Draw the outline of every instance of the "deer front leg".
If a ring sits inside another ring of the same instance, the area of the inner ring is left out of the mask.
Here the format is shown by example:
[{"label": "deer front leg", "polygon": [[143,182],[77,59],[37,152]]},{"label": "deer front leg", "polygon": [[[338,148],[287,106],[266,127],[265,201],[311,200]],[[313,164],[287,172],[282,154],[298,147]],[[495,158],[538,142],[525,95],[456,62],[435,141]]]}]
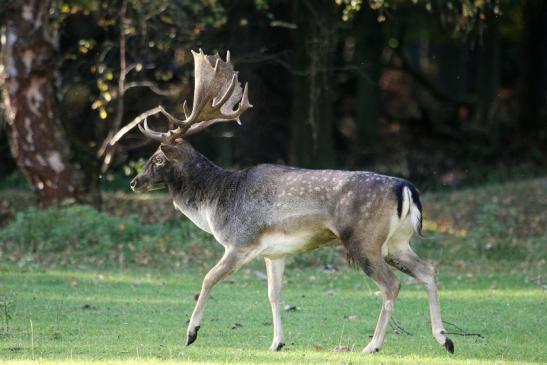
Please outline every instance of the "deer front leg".
[{"label": "deer front leg", "polygon": [[274,259],[264,258],[266,266],[268,283],[268,295],[271,306],[273,318],[273,333],[274,331],[273,341],[270,350],[275,351],[279,351],[284,345],[284,339],[281,320],[281,299],[280,295],[281,291],[284,268],[285,263],[284,258],[278,259]]},{"label": "deer front leg", "polygon": [[227,249],[224,255],[221,259],[206,275],[203,281],[201,290],[187,329],[187,340],[186,345],[189,346],[196,340],[197,336],[203,316],[204,310],[212,288],[221,280],[238,270],[242,265],[250,260],[250,255],[237,252],[233,250]]}]

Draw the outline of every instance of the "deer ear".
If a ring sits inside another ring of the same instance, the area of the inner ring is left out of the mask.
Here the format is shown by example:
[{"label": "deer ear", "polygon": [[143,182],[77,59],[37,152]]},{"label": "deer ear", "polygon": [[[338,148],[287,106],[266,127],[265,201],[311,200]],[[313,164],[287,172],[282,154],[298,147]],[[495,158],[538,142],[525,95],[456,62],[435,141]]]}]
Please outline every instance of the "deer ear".
[{"label": "deer ear", "polygon": [[172,161],[176,162],[181,161],[182,157],[181,153],[180,153],[179,149],[174,146],[168,145],[161,145],[160,148],[162,152],[166,157],[168,161]]}]

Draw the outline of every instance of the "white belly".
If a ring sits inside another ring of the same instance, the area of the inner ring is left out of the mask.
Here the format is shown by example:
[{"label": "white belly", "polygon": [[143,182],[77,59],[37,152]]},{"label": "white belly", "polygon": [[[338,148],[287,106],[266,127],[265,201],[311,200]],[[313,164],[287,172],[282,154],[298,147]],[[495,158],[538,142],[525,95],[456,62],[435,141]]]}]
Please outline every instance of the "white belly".
[{"label": "white belly", "polygon": [[331,243],[336,243],[335,238],[330,231],[299,231],[295,232],[270,232],[263,234],[260,238],[261,255],[270,258],[280,258],[306,251]]}]

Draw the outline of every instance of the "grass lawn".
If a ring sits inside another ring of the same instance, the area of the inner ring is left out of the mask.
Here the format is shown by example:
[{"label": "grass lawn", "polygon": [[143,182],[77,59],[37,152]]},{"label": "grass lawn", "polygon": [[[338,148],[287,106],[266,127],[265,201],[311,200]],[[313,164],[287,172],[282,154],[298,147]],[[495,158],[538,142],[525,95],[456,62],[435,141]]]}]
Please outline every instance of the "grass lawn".
[{"label": "grass lawn", "polygon": [[[456,354],[450,355],[431,337],[426,292],[401,276],[403,285],[394,313],[395,321],[410,334],[395,327],[390,328],[382,351],[372,356],[360,354],[374,330],[380,307],[376,285],[356,269],[348,268],[343,261],[343,251],[320,250],[288,260],[283,296],[284,304],[296,305],[299,310],[283,313],[286,347],[279,353],[268,352],[272,337],[271,315],[263,273],[264,266],[259,260],[213,289],[197,341],[190,347],[184,347],[186,326],[205,272],[221,254],[222,249],[173,210],[171,201],[164,194],[132,195],[114,193],[105,196],[104,211],[98,212],[88,207],[75,206],[46,211],[32,208],[32,197],[23,192],[0,191],[0,364],[44,363],[137,364],[159,363],[250,364],[260,363],[303,364],[547,364],[546,258],[547,252],[546,177],[451,192],[424,194],[424,227],[428,239],[414,241],[418,253],[438,263],[443,319],[483,338],[451,335],[455,343]],[[339,271],[327,274],[318,268],[327,263],[339,266]],[[459,331],[448,323],[445,328],[450,332]],[[337,346],[348,350],[341,352],[333,351]]]},{"label": "grass lawn", "polygon": [[[455,343],[456,354],[450,356],[431,336],[425,292],[402,277],[403,285],[394,313],[395,319],[411,336],[390,328],[382,352],[371,356],[359,353],[373,332],[380,306],[375,284],[356,270],[345,268],[332,274],[313,268],[302,270],[293,267],[287,270],[283,295],[284,303],[296,305],[299,310],[282,313],[287,345],[279,354],[267,351],[271,341],[271,314],[266,292],[266,282],[257,275],[254,268],[242,271],[216,287],[209,302],[198,340],[190,347],[184,347],[186,324],[194,304],[194,295],[198,292],[203,274],[196,269],[188,269],[175,273],[132,271],[122,274],[111,271],[23,270],[6,264],[0,272],[0,295],[8,298],[9,330],[0,337],[0,364],[22,364],[36,361],[44,364],[75,363],[103,364],[186,363],[226,363],[249,364],[255,363],[312,364],[545,364],[547,360],[547,316],[545,290],[521,273],[509,273],[505,270],[493,270],[489,273],[463,275],[449,268],[439,277],[444,320],[454,323],[468,331],[481,333],[485,338],[451,336]],[[334,352],[336,345],[348,346],[350,351]],[[2,311],[2,333],[6,329],[4,307]],[[448,325],[447,331],[456,330]]]}]

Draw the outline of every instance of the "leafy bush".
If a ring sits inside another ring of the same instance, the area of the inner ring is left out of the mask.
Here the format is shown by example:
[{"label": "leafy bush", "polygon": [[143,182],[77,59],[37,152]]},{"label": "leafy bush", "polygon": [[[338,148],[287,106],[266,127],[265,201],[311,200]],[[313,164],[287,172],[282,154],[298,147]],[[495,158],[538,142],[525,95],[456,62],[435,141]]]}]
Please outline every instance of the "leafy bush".
[{"label": "leafy bush", "polygon": [[4,229],[0,231],[0,248],[16,258],[29,254],[38,259],[48,257],[49,261],[53,260],[63,263],[77,262],[82,259],[107,264],[111,262],[134,262],[144,264],[153,262],[174,261],[186,262],[190,259],[184,252],[186,248],[195,251],[197,247],[203,247],[206,251],[208,246],[205,241],[211,241],[210,237],[196,228],[187,219],[165,224],[142,224],[137,216],[120,217],[97,211],[93,207],[82,205],[75,205],[67,207],[43,209],[30,208],[17,214],[14,220]]},{"label": "leafy bush", "polygon": [[509,235],[501,219],[499,208],[496,204],[488,203],[481,207],[476,219],[476,222],[468,237],[471,243],[476,247],[476,251],[481,258],[496,259],[524,259],[526,252],[526,246],[517,244],[517,241]]},{"label": "leafy bush", "polygon": [[438,261],[445,259],[456,261],[466,261],[470,262],[478,260],[503,261],[508,262],[525,262],[529,263],[540,262],[547,256],[547,237],[533,231],[526,235],[519,231],[523,231],[520,212],[516,210],[502,206],[498,203],[488,202],[477,207],[477,211],[469,218],[468,229],[458,229],[442,227],[426,233],[429,238],[417,242],[418,252],[425,257],[430,257]]},{"label": "leafy bush", "polygon": [[12,189],[24,191],[31,191],[32,189],[22,172],[19,170],[17,170],[5,178],[0,179],[0,190],[7,189]]}]

